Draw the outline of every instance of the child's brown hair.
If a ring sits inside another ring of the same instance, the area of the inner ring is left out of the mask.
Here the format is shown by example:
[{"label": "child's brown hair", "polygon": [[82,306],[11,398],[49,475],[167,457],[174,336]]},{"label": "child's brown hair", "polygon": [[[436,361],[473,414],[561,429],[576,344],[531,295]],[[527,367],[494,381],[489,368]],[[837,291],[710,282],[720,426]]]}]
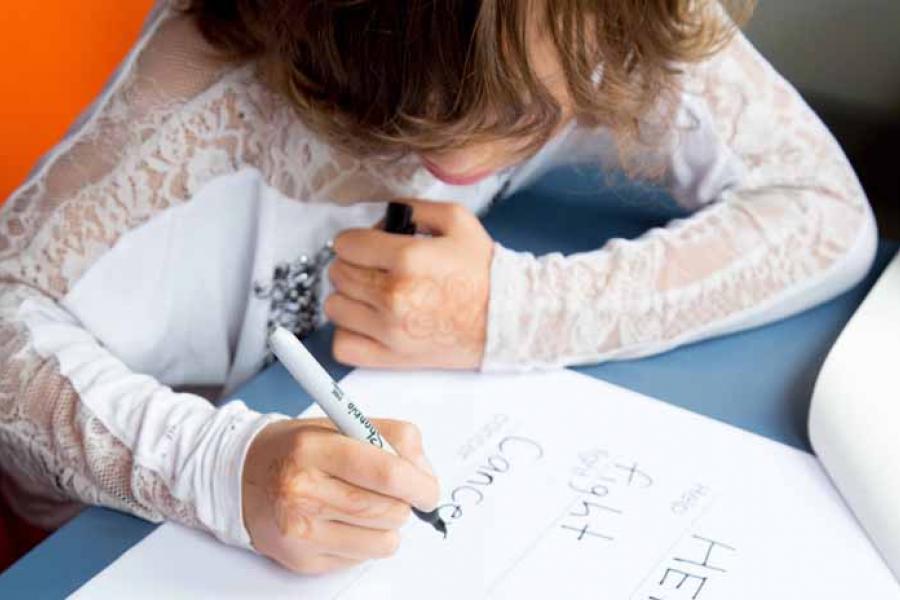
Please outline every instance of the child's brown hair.
[{"label": "child's brown hair", "polygon": [[559,125],[563,107],[535,73],[529,54],[530,31],[546,36],[556,50],[575,117],[590,126],[608,126],[622,138],[634,137],[641,119],[675,89],[677,64],[700,60],[719,49],[754,9],[753,0],[421,0],[192,0],[189,7],[206,39],[236,58],[259,58],[268,78],[297,107],[299,115],[315,133],[360,155],[432,151],[458,147],[481,140],[516,137],[525,141],[526,152],[540,146]]}]

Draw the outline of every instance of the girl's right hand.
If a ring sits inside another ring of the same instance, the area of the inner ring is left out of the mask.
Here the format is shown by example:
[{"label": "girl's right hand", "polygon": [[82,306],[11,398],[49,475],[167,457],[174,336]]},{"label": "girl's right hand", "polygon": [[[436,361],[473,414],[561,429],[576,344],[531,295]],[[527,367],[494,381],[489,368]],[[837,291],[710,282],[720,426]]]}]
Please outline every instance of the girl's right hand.
[{"label": "girl's right hand", "polygon": [[416,427],[408,423],[388,420],[375,420],[376,426],[402,457],[396,457],[374,446],[356,441],[339,434],[327,419],[296,419],[273,423],[262,430],[253,441],[246,457],[242,477],[243,517],[253,545],[258,551],[294,571],[306,574],[317,574],[353,565],[368,559],[388,557],[398,549],[399,540],[398,530],[410,516],[410,505],[425,511],[432,510],[439,500],[439,486],[424,457],[419,433]]}]

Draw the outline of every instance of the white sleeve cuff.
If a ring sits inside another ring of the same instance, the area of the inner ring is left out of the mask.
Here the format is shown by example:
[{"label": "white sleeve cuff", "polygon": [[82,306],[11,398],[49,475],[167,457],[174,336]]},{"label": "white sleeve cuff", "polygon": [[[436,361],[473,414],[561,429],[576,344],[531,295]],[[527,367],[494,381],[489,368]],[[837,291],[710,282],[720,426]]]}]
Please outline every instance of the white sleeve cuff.
[{"label": "white sleeve cuff", "polygon": [[220,408],[215,419],[219,433],[216,441],[210,445],[210,465],[209,494],[197,489],[197,517],[222,541],[227,544],[253,550],[249,534],[244,524],[242,506],[242,477],[244,462],[250,446],[256,435],[267,425],[289,417],[275,414],[261,414],[251,410],[241,401],[232,401]]}]

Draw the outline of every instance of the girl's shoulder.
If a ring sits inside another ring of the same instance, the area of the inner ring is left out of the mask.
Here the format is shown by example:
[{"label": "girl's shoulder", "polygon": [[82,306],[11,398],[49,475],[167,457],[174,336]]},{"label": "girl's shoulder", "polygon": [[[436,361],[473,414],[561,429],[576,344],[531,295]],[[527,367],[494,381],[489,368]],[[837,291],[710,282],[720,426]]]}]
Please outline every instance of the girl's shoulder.
[{"label": "girl's shoulder", "polygon": [[188,16],[165,5],[155,11],[142,35],[105,88],[68,133],[41,161],[28,179],[5,203],[0,214],[0,275],[26,281],[57,297],[64,295],[72,282],[123,234],[171,207],[189,201],[204,184],[249,166],[270,170],[271,146],[278,131],[284,132],[295,121],[256,75],[254,65],[230,63],[207,44]]}]

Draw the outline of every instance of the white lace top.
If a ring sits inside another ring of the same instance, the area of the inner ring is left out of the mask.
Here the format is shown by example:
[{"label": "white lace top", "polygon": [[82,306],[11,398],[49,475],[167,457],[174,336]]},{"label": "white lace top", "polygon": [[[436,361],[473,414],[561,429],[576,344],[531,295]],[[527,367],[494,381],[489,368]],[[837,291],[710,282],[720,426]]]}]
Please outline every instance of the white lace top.
[{"label": "white lace top", "polygon": [[[257,414],[238,401],[219,407],[183,386],[206,386],[228,391],[260,370],[270,302],[253,294],[254,283],[271,281],[274,264],[314,251],[344,227],[374,224],[383,206],[355,203],[401,196],[456,200],[480,211],[506,182],[514,188],[561,159],[579,155],[614,167],[609,134],[570,127],[523,166],[472,186],[452,187],[435,180],[413,157],[390,166],[365,164],[320,142],[301,125],[285,102],[258,81],[253,65],[233,66],[219,60],[187,19],[162,5],[151,18],[145,34],[101,98],[4,206],[0,220],[0,443],[3,494],[22,516],[49,528],[63,521],[83,503],[103,504],[153,520],[172,519],[209,531],[230,544],[249,545],[241,514],[240,477],[245,452],[256,431],[277,416]],[[772,321],[824,301],[859,281],[871,263],[876,241],[875,223],[862,189],[837,143],[797,94],[740,35],[723,52],[703,64],[687,67],[675,134],[659,147],[671,194],[694,214],[632,240],[616,239],[589,253],[536,257],[495,246],[484,370],[541,368],[647,355],[692,341]]]}]

